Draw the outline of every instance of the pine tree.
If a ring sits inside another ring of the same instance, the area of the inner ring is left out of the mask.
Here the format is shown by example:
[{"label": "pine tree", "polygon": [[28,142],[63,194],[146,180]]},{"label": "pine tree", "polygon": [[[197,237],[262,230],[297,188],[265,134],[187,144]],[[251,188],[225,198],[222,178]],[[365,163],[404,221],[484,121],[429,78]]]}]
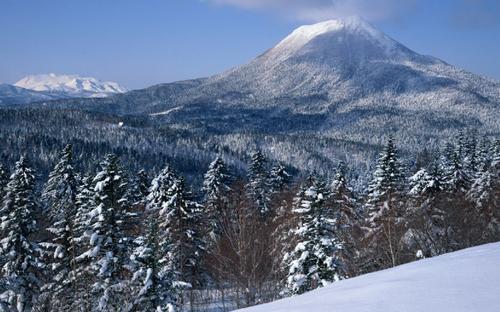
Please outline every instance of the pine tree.
[{"label": "pine tree", "polygon": [[254,202],[258,212],[262,218],[266,218],[270,213],[270,209],[269,204],[270,196],[269,192],[270,188],[269,183],[269,175],[267,165],[267,160],[262,153],[259,151],[252,155],[252,159],[248,171],[248,180],[247,191],[249,198]]},{"label": "pine tree", "polygon": [[173,309],[178,306],[179,300],[179,290],[176,283],[180,278],[179,267],[176,256],[173,251],[173,242],[169,233],[175,229],[170,227],[168,221],[172,216],[166,209],[167,203],[171,200],[169,191],[179,178],[170,166],[166,166],[152,182],[148,192],[146,210],[149,215],[148,221],[149,225],[146,235],[142,239],[142,244],[140,244],[135,253],[135,257],[137,264],[137,269],[135,275],[135,279],[141,279],[140,287],[138,289],[135,301],[135,305],[139,305],[151,309],[162,309],[168,311],[167,307]]},{"label": "pine tree", "polygon": [[447,205],[444,216],[446,229],[447,251],[452,251],[472,246],[471,241],[473,234],[475,219],[475,214],[471,204],[468,200],[467,195],[471,185],[471,177],[468,172],[464,167],[464,155],[465,143],[459,142],[452,155],[447,157],[448,161],[442,165],[445,175],[445,189],[447,196]]},{"label": "pine tree", "polygon": [[162,294],[163,298],[168,298],[168,302],[163,303],[174,307],[179,304],[179,296],[181,289],[192,288],[204,247],[201,233],[201,206],[192,201],[192,196],[185,186],[184,180],[178,176],[168,165],[152,183],[148,200],[147,209],[158,213],[159,224],[158,229],[162,249],[167,251],[168,257],[165,261],[164,267],[160,268],[165,279],[160,282],[169,285],[170,294]]},{"label": "pine tree", "polygon": [[92,286],[95,280],[95,275],[92,266],[92,252],[87,252],[93,248],[91,244],[92,226],[92,211],[95,206],[94,189],[93,176],[87,175],[82,178],[77,190],[76,201],[76,213],[73,225],[74,236],[73,243],[75,247],[75,252],[77,256],[73,264],[75,271],[75,293],[81,295],[76,297],[72,307],[78,311],[88,311],[92,309],[93,299],[90,295]]},{"label": "pine tree", "polygon": [[466,171],[467,171],[469,176],[473,176],[477,170],[478,168],[478,146],[477,139],[475,135],[471,135],[470,137],[466,138],[465,143],[463,159],[464,167]]},{"label": "pine tree", "polygon": [[43,244],[46,250],[47,255],[48,273],[50,280],[44,287],[44,291],[48,292],[52,300],[52,305],[58,307],[60,311],[72,310],[68,307],[73,301],[73,297],[74,291],[73,287],[74,275],[74,265],[76,256],[76,252],[74,244],[74,233],[73,224],[76,213],[76,203],[77,183],[73,169],[72,154],[72,146],[66,146],[61,155],[60,160],[49,175],[49,179],[42,194],[42,198],[48,210],[48,214],[51,226],[47,229],[52,235],[49,241]]},{"label": "pine tree", "polygon": [[478,243],[490,242],[498,240],[500,236],[500,153],[495,155],[493,150],[490,165],[479,172],[467,195],[469,199],[473,202],[475,208],[473,212],[477,219],[476,229],[480,231],[479,235],[480,237]]},{"label": "pine tree", "polygon": [[204,249],[204,245],[199,226],[201,225],[201,206],[193,200],[191,192],[187,189],[183,178],[178,178],[172,185],[167,192],[168,201],[165,204],[163,212],[164,217],[162,227],[166,229],[166,239],[171,242],[169,249],[172,255],[176,258],[175,262],[179,265],[178,270],[180,279],[177,283],[183,287],[192,288],[198,271],[199,263]]},{"label": "pine tree", "polygon": [[128,258],[131,252],[131,238],[126,235],[126,230],[130,223],[131,214],[129,210],[130,206],[126,197],[127,192],[127,178],[121,168],[117,157],[111,154],[107,156],[101,165],[102,169],[93,180],[94,186],[94,198],[95,206],[91,213],[92,218],[90,222],[90,249],[85,251],[79,258],[91,258],[91,267],[95,280],[92,291],[97,296],[93,299],[98,311],[119,311],[125,304],[126,300],[124,290],[126,286]]},{"label": "pine tree", "polygon": [[140,169],[137,173],[135,178],[131,189],[130,200],[133,205],[145,205],[147,199],[150,182],[149,178],[145,170]]},{"label": "pine tree", "polygon": [[160,228],[160,217],[159,210],[154,206],[149,207],[153,209],[148,211],[149,216],[147,219],[148,227],[145,236],[140,239],[140,243],[134,254],[134,260],[137,266],[134,276],[134,280],[139,281],[139,285],[135,294],[132,309],[134,311],[148,311],[169,312],[175,310],[178,301],[177,294],[178,290],[175,287],[175,265],[174,258],[169,249],[171,242],[164,238],[164,232]]},{"label": "pine tree", "polygon": [[0,200],[4,198],[5,194],[5,189],[7,185],[9,180],[9,176],[7,170],[3,164],[0,164]]},{"label": "pine tree", "polygon": [[367,238],[369,242],[368,245],[376,249],[370,251],[374,258],[375,264],[382,267],[395,266],[401,262],[401,253],[403,249],[402,242],[402,238],[404,234],[404,225],[401,219],[403,214],[401,200],[404,187],[404,181],[403,170],[398,158],[398,152],[391,137],[381,154],[374,172],[372,180],[368,188],[369,191],[367,204],[368,216],[367,224],[368,228]]},{"label": "pine tree", "polygon": [[[287,271],[286,263],[283,262],[283,257],[293,249],[295,243],[292,231],[297,227],[297,219],[295,215],[292,211],[294,198],[297,192],[290,185],[291,177],[282,164],[277,164],[272,168],[270,177],[271,195],[271,200],[270,205],[273,212],[273,218],[271,223],[266,225],[270,228],[271,235],[267,244],[269,244],[271,263],[271,271],[274,276],[274,280],[279,281],[284,281]],[[286,286],[282,283],[281,287]]]},{"label": "pine tree", "polygon": [[444,209],[446,205],[445,198],[443,175],[438,165],[433,165],[431,173],[424,169],[420,170],[410,178],[410,184],[409,199],[407,203],[410,207],[405,216],[406,221],[409,225],[409,232],[415,246],[415,254],[419,251],[427,257],[443,254],[446,250],[444,219]]},{"label": "pine tree", "polygon": [[324,286],[338,279],[342,278],[339,257],[338,253],[341,247],[339,244],[335,231],[335,222],[332,217],[334,213],[332,208],[326,205],[328,194],[324,184],[320,181],[316,181],[313,185],[299,193],[296,201],[297,205],[293,211],[298,215],[299,225],[295,232],[297,243],[295,247],[290,253],[286,255],[284,260],[287,265],[288,271],[288,275],[286,279],[287,290],[293,294],[300,294],[318,287]]},{"label": "pine tree", "polygon": [[445,168],[445,177],[448,191],[452,193],[459,193],[463,194],[467,193],[471,183],[471,179],[466,169],[464,169],[462,160],[461,159],[461,155],[464,152],[460,152],[460,148],[457,148],[457,151],[454,152],[450,161]]},{"label": "pine tree", "polygon": [[231,189],[229,184],[230,182],[230,178],[225,163],[219,155],[210,165],[208,170],[204,177],[203,188],[204,196],[204,211],[205,215],[204,217],[208,226],[207,233],[211,242],[215,242],[221,234],[224,215],[228,204],[228,196]]},{"label": "pine tree", "polygon": [[335,229],[338,238],[338,242],[342,247],[339,251],[339,258],[342,263],[343,276],[354,276],[357,272],[356,261],[358,256],[356,243],[360,237],[360,217],[357,210],[357,204],[352,190],[348,185],[345,173],[345,164],[340,164],[336,172],[335,178],[331,185],[331,200],[333,208],[335,212]]},{"label": "pine tree", "polygon": [[41,266],[38,246],[31,238],[36,231],[35,211],[37,206],[34,193],[35,177],[28,160],[22,156],[16,164],[15,169],[6,188],[6,192],[0,212],[1,221],[0,254],[2,285],[0,285],[1,297],[5,299],[5,304],[9,307],[9,311],[31,311],[38,294],[41,284],[40,280]]},{"label": "pine tree", "polygon": [[[477,171],[478,175],[487,170],[488,170],[491,164],[492,158],[493,156],[491,150],[491,143],[487,138],[483,138],[480,143],[478,147],[477,158]],[[473,178],[477,178],[477,174],[476,176]]]},{"label": "pine tree", "polygon": [[273,195],[281,191],[290,183],[291,177],[284,166],[280,163],[278,163],[278,164],[272,167],[269,179],[269,183],[271,191],[272,196]]}]

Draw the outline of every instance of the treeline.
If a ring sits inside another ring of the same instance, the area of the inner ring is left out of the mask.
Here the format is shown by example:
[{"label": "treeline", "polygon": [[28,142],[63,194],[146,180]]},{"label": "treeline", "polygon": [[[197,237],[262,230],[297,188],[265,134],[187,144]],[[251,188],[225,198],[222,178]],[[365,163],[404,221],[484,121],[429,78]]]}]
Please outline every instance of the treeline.
[{"label": "treeline", "polygon": [[283,165],[269,162],[261,152],[254,152],[245,179],[231,172],[221,156],[212,162],[203,178],[203,188],[196,192],[187,185],[183,177],[168,165],[152,178],[143,170],[132,176],[125,171],[117,155],[109,154],[101,163],[97,173],[81,173],[76,171],[70,144],[63,150],[40,195],[37,191],[35,175],[27,157],[21,157],[10,175],[0,166],[1,225],[0,232],[0,311],[201,311],[230,310],[305,292],[345,278],[500,239],[500,141],[478,141],[475,137],[460,136],[455,143],[447,145],[438,156],[432,157],[413,173],[405,169],[393,141],[389,139],[374,168],[371,181],[363,193],[355,193],[350,186],[346,166],[340,164],[331,181],[314,172],[305,176],[291,177]]}]

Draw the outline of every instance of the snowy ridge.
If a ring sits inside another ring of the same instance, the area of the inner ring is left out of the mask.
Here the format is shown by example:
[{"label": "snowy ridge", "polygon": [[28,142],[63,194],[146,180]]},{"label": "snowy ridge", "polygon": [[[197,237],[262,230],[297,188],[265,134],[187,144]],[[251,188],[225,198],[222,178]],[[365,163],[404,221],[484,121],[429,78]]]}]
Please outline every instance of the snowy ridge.
[{"label": "snowy ridge", "polygon": [[332,285],[295,297],[286,299],[263,305],[241,310],[247,312],[331,312],[335,311],[352,312],[467,312],[475,311],[488,312],[500,312],[500,302],[497,297],[500,292],[500,271],[498,267],[500,260],[500,243],[493,243],[463,250],[403,265],[390,269],[364,275],[354,278],[337,282]]},{"label": "snowy ridge", "polygon": [[106,97],[110,95],[127,92],[128,90],[115,82],[103,82],[91,77],[84,77],[76,75],[57,75],[51,72],[50,74],[32,75],[27,76],[15,83],[15,86],[35,91],[43,92],[58,93],[74,97]]}]

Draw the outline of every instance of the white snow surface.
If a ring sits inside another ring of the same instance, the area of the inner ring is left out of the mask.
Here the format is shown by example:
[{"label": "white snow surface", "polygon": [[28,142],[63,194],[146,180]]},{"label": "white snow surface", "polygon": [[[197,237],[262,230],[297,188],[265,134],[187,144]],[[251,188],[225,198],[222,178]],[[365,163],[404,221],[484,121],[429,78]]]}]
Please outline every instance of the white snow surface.
[{"label": "white snow surface", "polygon": [[271,303],[240,310],[247,312],[367,312],[471,312],[475,311],[488,312],[500,312],[500,243],[492,243],[447,254],[437,257],[423,260],[337,282],[326,287],[298,296],[281,300]]},{"label": "white snow surface", "polygon": [[81,97],[106,97],[110,95],[127,92],[128,90],[115,82],[104,82],[92,77],[84,77],[76,75],[57,75],[53,73],[48,74],[32,75],[27,76],[15,83],[15,86],[31,90],[43,92],[60,93],[70,96]]}]

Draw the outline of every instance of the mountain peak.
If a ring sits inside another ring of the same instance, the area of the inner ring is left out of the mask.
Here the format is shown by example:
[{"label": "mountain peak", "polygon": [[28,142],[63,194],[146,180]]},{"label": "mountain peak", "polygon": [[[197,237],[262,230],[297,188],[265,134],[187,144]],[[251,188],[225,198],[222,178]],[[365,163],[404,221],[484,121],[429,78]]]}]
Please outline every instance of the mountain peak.
[{"label": "mountain peak", "polygon": [[15,86],[36,91],[60,93],[70,96],[87,97],[105,97],[114,94],[127,92],[127,89],[114,82],[104,82],[92,77],[85,77],[77,75],[59,75],[52,73],[47,74],[29,75],[15,83]]},{"label": "mountain peak", "polygon": [[343,30],[358,30],[377,31],[373,26],[361,18],[362,17],[355,16],[343,18],[328,20],[313,24],[300,26],[296,30],[292,32],[292,35],[307,35],[311,37],[317,36],[325,33],[338,31]]},{"label": "mountain peak", "polygon": [[364,20],[359,17],[356,16],[339,19],[329,20],[314,24],[301,26],[294,30],[291,34],[278,44],[276,48],[285,47],[295,49],[299,48],[307,44],[313,40],[325,36],[344,36],[348,34],[363,37],[372,41],[380,43],[387,46],[393,46],[396,42]]},{"label": "mountain peak", "polygon": [[391,62],[396,61],[402,62],[419,60],[426,62],[432,62],[436,60],[425,59],[388,36],[360,17],[350,17],[340,19],[330,20],[310,25],[305,25],[298,28],[262,57],[270,62],[281,62],[289,60],[312,61],[319,61],[329,63],[329,65],[348,62],[385,61]]}]

